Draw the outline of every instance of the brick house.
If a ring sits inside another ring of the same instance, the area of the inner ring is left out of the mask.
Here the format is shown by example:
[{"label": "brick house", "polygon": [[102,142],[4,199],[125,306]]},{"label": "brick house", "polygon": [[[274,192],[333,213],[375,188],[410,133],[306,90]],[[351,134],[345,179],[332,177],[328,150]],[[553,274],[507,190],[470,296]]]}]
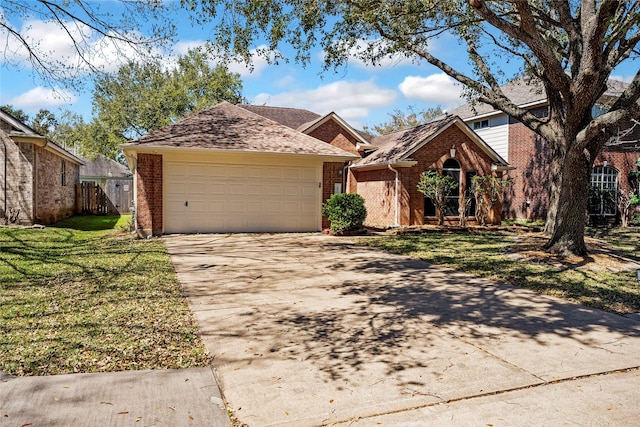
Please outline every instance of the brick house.
[{"label": "brick house", "polygon": [[[506,175],[513,180],[513,184],[505,190],[503,215],[507,218],[533,220],[546,220],[548,204],[548,184],[550,153],[546,141],[512,117],[485,104],[466,104],[450,112],[458,115],[488,144],[515,168]],[[620,191],[627,193],[631,190],[631,183],[628,178],[630,172],[634,170],[636,161],[640,156],[640,124],[629,123],[621,128],[618,136],[609,141],[595,160],[592,172],[592,186],[612,193],[614,199]],[[547,113],[547,100],[542,86],[518,78],[503,86],[502,90],[517,105],[529,109],[539,117],[545,117]],[[589,213],[592,220],[606,218],[615,219],[617,212],[614,200],[601,197],[596,194],[589,204]],[[610,80],[606,91],[600,99],[599,105],[595,109],[594,114],[604,111],[625,89],[626,83]]]},{"label": "brick house", "polygon": [[[133,171],[137,229],[141,235],[188,232],[279,231],[316,231],[330,227],[328,220],[320,215],[320,207],[331,195],[345,191],[360,193],[364,196],[369,214],[366,224],[373,226],[417,225],[437,221],[436,212],[417,190],[417,182],[426,170],[434,169],[458,178],[462,192],[453,197],[452,204],[459,202],[473,174],[501,176],[508,167],[506,162],[457,117],[449,117],[415,128],[380,137],[372,137],[357,131],[334,112],[323,115],[300,109],[221,103],[123,146],[126,158]],[[490,219],[500,221],[499,208]],[[457,207],[454,213],[446,213],[458,220]]]},{"label": "brick house", "polygon": [[70,216],[74,213],[76,197],[75,184],[79,182],[79,168],[82,163],[80,159],[36,132],[28,126],[4,111],[0,110],[0,138],[2,142],[0,162],[0,218],[13,223],[28,225],[36,223],[51,224]]},{"label": "brick house", "polygon": [[[142,236],[174,233],[211,232],[251,232],[318,231],[322,228],[321,206],[324,199],[323,188],[332,187],[333,182],[326,179],[327,171],[335,168],[331,164],[342,164],[359,156],[336,146],[344,142],[343,136],[333,135],[334,144],[322,141],[293,128],[304,124],[319,121],[318,114],[293,109],[279,116],[288,120],[286,125],[269,118],[270,108],[263,108],[263,114],[254,113],[251,108],[223,102],[142,137],[122,146],[126,159],[134,175],[134,197],[136,208],[136,228]],[[310,125],[309,132],[318,131]]]},{"label": "brick house", "polygon": [[[452,176],[459,184],[450,198],[445,216],[448,223],[458,223],[459,217],[458,209],[473,175],[502,177],[503,172],[509,169],[508,163],[480,138],[458,116],[448,116],[419,126],[390,134],[371,138],[371,143],[378,147],[372,154],[356,161],[349,167],[348,192],[360,194],[364,198],[368,213],[365,225],[380,227],[419,225],[437,222],[437,213],[431,201],[416,189],[424,171],[434,170],[440,174]],[[493,209],[489,221],[499,223],[501,209]],[[472,204],[466,216],[474,218],[476,209]]]}]

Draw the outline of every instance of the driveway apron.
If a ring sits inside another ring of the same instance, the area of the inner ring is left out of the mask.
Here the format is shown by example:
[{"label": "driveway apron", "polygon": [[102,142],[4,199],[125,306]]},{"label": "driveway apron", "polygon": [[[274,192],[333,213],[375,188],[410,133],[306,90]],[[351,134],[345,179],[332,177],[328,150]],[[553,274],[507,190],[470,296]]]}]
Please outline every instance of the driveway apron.
[{"label": "driveway apron", "polygon": [[[624,424],[637,421],[640,378],[635,370],[640,364],[640,325],[638,321],[479,278],[442,267],[364,247],[345,239],[316,234],[238,234],[230,235],[172,235],[164,239],[210,354],[224,394],[239,419],[251,426],[282,425],[311,426],[359,421],[376,425],[375,419],[391,421],[387,426],[419,421],[440,407],[445,409],[490,396],[496,403],[505,402],[500,396],[513,394],[514,399],[530,387],[533,393],[544,393],[545,387],[555,386],[556,394],[564,382],[590,380],[629,373],[637,385],[620,398],[619,405],[601,415],[605,423]],[[485,410],[486,417],[471,419],[471,425],[501,415]]]}]

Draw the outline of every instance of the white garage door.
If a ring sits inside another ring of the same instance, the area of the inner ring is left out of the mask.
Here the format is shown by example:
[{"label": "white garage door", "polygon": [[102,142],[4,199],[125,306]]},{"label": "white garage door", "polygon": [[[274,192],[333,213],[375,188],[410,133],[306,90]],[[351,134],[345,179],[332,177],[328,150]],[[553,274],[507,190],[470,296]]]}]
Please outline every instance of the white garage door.
[{"label": "white garage door", "polygon": [[164,167],[165,233],[222,232],[244,232],[316,231],[320,229],[320,218],[321,202],[317,167],[265,166],[167,162]]}]

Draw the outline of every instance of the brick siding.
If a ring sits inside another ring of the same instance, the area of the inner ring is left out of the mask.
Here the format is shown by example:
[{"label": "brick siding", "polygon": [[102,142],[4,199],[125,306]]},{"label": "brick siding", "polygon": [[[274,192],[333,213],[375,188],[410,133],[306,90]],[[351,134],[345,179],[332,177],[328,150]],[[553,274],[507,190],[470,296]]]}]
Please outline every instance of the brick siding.
[{"label": "brick siding", "polygon": [[[513,184],[505,189],[504,198],[504,210],[503,214],[505,218],[533,220],[546,220],[549,200],[548,188],[551,157],[547,141],[511,117],[509,125],[509,163],[516,169],[508,172],[507,177],[513,179]],[[602,165],[606,159],[608,166],[618,170],[618,187],[628,192],[629,184],[627,177],[629,172],[635,169],[635,161],[640,155],[640,150],[624,150],[613,147],[605,147],[594,162],[594,166]],[[546,113],[546,107],[540,107],[531,111],[539,117],[544,117]]]},{"label": "brick siding", "polygon": [[[421,176],[425,170],[432,169],[441,170],[444,162],[450,158],[450,150],[452,146],[456,148],[455,160],[461,165],[461,195],[466,190],[466,171],[475,171],[480,175],[491,175],[491,159],[456,126],[451,126],[434,139],[414,153],[411,158],[419,163],[409,168],[394,168],[398,171],[399,185],[399,225],[403,226],[424,224],[425,220],[430,223],[437,221],[437,218],[424,218],[424,196],[416,189]],[[349,192],[356,192],[364,197],[368,215],[365,223],[369,226],[380,227],[392,226],[395,222],[395,173],[387,168],[367,171],[359,171],[355,169],[350,170]],[[499,207],[492,215],[494,222],[500,222]]]},{"label": "brick siding", "polygon": [[[350,153],[357,155],[359,154],[356,148],[357,140],[338,123],[334,120],[330,119],[308,134],[313,137]],[[325,162],[323,165],[323,180],[322,203],[325,203],[334,193],[334,188],[335,184],[340,183],[343,187],[342,192],[346,192],[344,182],[343,171],[348,162]],[[322,229],[326,229],[330,227],[330,222],[324,215],[322,218]]]},{"label": "brick siding", "polygon": [[[0,159],[0,166],[3,180],[0,184],[0,192],[2,207],[2,218],[13,209],[19,211],[17,224],[28,225],[33,224],[35,219],[34,206],[34,180],[33,167],[35,156],[34,145],[26,143],[15,143],[5,132],[0,132],[0,137],[3,143],[2,150],[2,159]],[[5,148],[6,150],[6,178],[5,175]],[[6,196],[5,193],[5,179],[6,181]],[[6,199],[6,213],[4,204]]]},{"label": "brick siding", "polygon": [[[76,193],[75,184],[79,182],[79,165],[68,161],[57,155],[43,148],[35,147],[37,176],[36,181],[36,222],[44,224],[51,224],[73,215],[75,209]],[[65,165],[65,183],[62,182],[62,165],[63,161]]]},{"label": "brick siding", "polygon": [[136,172],[137,185],[136,228],[139,234],[143,237],[147,237],[151,235],[161,235],[163,228],[163,159],[162,155],[152,154],[139,154],[137,161],[137,174]]}]

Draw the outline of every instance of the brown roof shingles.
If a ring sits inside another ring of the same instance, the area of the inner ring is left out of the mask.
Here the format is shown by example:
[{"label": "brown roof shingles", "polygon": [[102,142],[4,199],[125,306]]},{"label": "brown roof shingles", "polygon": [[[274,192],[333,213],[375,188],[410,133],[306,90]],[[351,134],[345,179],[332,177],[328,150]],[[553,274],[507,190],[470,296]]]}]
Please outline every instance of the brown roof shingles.
[{"label": "brown roof shingles", "polygon": [[354,158],[354,155],[290,128],[239,106],[224,102],[210,108],[186,117],[174,124],[152,132],[123,146],[129,148],[138,146],[195,149],[204,149],[269,153],[292,154]]},{"label": "brown roof shingles", "polygon": [[[521,77],[513,80],[505,84],[501,88],[505,95],[517,106],[522,106],[546,102],[546,94],[540,81],[528,78]],[[450,114],[457,115],[465,119],[499,111],[487,104],[476,102],[470,102],[450,111]],[[605,101],[608,98],[615,98],[619,97],[629,84],[617,80],[609,79],[607,85],[607,89],[601,100]]]},{"label": "brown roof shingles", "polygon": [[270,119],[276,122],[291,128],[300,130],[300,127],[305,124],[323,118],[318,114],[307,110],[291,108],[267,106],[245,105],[239,105],[239,107]]},{"label": "brown roof shingles", "polygon": [[356,162],[356,166],[365,166],[387,164],[393,164],[400,161],[408,160],[404,157],[426,139],[450,125],[458,117],[454,116],[449,116],[439,120],[435,120],[419,126],[385,135],[377,136],[372,139],[371,143],[379,148],[370,155]]}]

